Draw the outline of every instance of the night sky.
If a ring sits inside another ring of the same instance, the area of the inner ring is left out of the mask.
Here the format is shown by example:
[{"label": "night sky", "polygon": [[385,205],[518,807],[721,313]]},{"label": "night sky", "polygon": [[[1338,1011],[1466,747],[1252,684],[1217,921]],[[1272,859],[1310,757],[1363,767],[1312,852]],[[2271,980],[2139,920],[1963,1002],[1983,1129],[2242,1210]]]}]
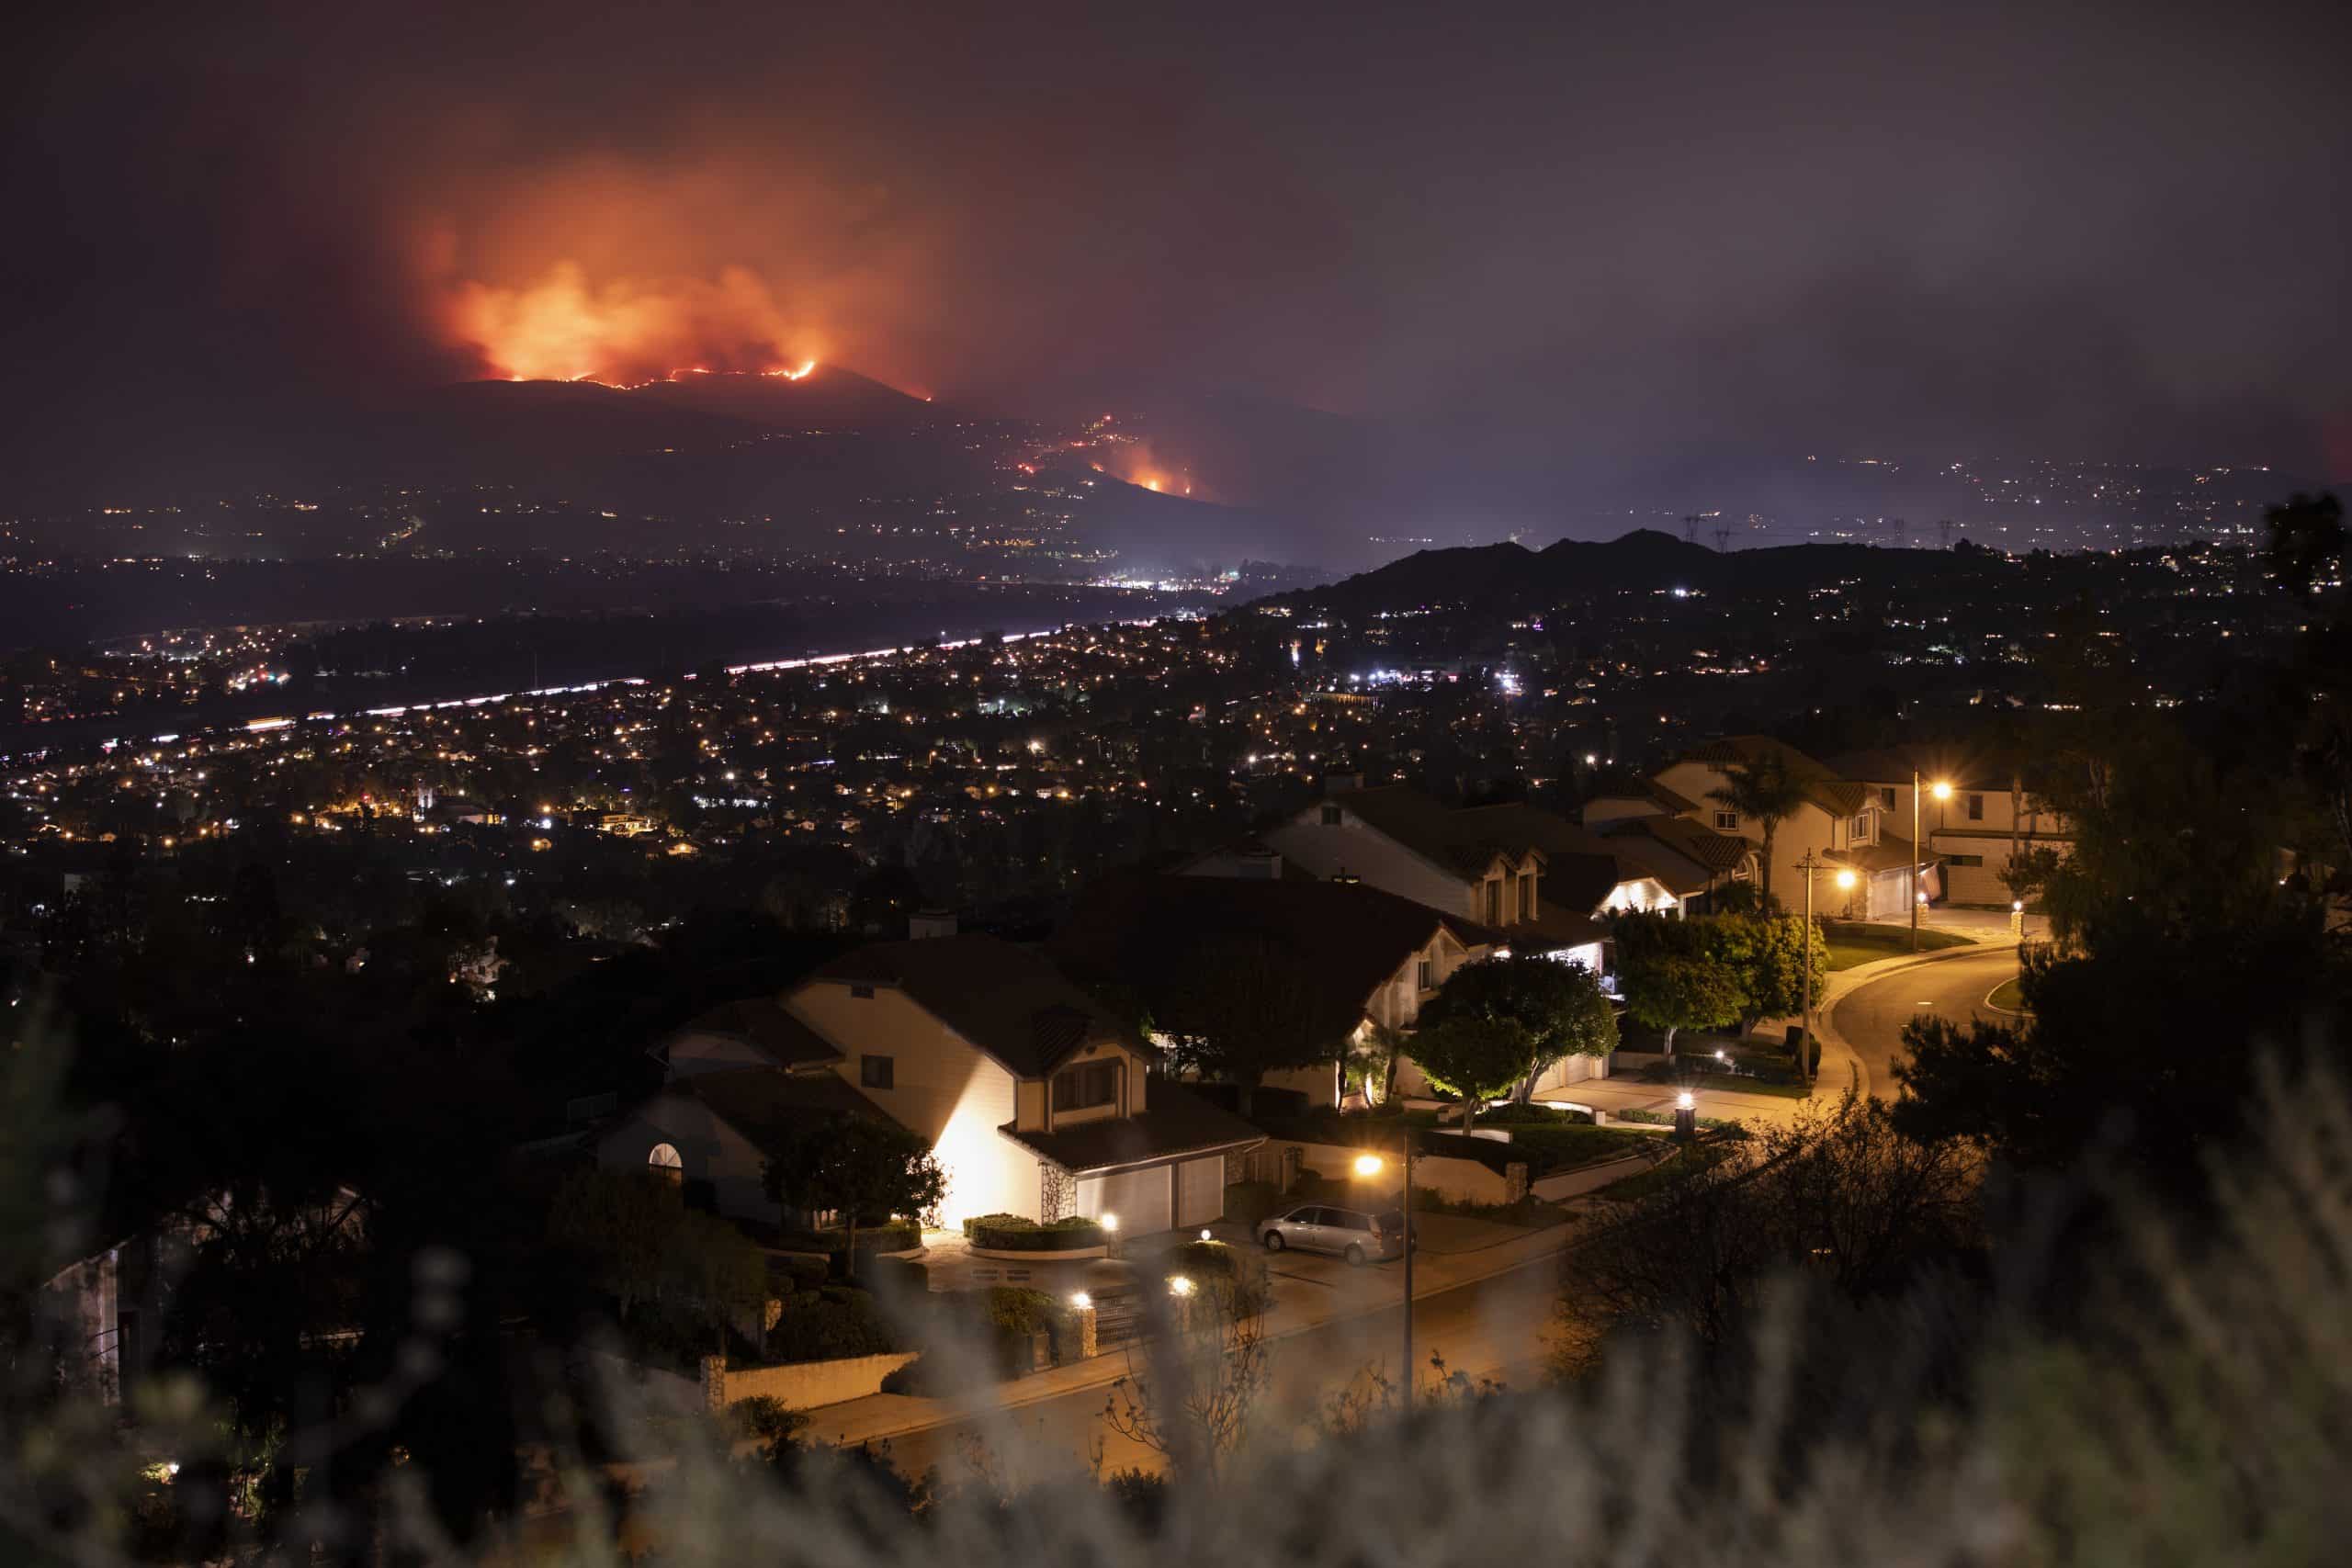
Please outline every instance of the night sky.
[{"label": "night sky", "polygon": [[1233,392],[1390,423],[1431,468],[1575,483],[1745,453],[1992,453],[2274,464],[2319,478],[2352,474],[2352,329],[2346,310],[2352,152],[2343,6],[1600,6],[1240,8],[1146,6],[437,6],[85,7],[11,41],[4,398],[10,455],[254,395],[341,396],[485,374],[660,374],[669,361],[756,368],[817,356],[928,394],[994,407],[1042,406],[1075,388]]}]

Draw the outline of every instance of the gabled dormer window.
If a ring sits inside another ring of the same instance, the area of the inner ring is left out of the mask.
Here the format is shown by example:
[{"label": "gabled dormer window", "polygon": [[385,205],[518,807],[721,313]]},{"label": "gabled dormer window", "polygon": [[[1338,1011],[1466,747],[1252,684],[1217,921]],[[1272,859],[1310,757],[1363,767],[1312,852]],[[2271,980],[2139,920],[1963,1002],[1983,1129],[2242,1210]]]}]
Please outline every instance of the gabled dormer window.
[{"label": "gabled dormer window", "polygon": [[1114,1058],[1082,1064],[1056,1075],[1052,1080],[1052,1109],[1057,1112],[1081,1111],[1117,1103],[1121,1063]]}]

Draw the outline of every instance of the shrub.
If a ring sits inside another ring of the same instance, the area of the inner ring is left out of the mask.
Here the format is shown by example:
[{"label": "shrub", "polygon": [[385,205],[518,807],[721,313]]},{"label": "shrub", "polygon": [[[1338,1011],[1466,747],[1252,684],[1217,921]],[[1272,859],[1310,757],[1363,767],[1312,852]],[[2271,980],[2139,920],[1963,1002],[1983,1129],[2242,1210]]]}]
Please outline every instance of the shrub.
[{"label": "shrub", "polygon": [[808,1426],[810,1418],[805,1412],[791,1409],[773,1396],[760,1395],[736,1402],[726,1414],[741,1434],[758,1440],[763,1448],[773,1453],[780,1447],[788,1447],[797,1442],[799,1433]]},{"label": "shrub", "polygon": [[[861,1255],[872,1252],[891,1252],[911,1250],[922,1245],[921,1224],[911,1221],[895,1221],[873,1225],[861,1224],[856,1235],[857,1249]],[[848,1237],[842,1229],[828,1229],[789,1238],[838,1259],[846,1253]]]},{"label": "shrub", "polygon": [[902,1348],[898,1336],[870,1292],[847,1286],[829,1285],[816,1292],[799,1292],[783,1301],[777,1324],[767,1335],[770,1360],[780,1363],[887,1353]]},{"label": "shrub", "polygon": [[994,1250],[1031,1252],[1069,1251],[1103,1245],[1104,1233],[1097,1222],[1081,1216],[1070,1216],[1043,1224],[1015,1216],[989,1216],[967,1224],[967,1234],[976,1245]]},{"label": "shrub", "polygon": [[831,1269],[830,1259],[803,1254],[787,1254],[772,1260],[772,1270],[780,1269],[786,1290],[813,1290],[822,1285],[831,1278]]},{"label": "shrub", "polygon": [[963,1233],[967,1239],[972,1238],[979,1229],[1010,1230],[1035,1227],[1036,1222],[1021,1215],[1010,1213],[991,1213],[967,1217],[962,1223]]}]

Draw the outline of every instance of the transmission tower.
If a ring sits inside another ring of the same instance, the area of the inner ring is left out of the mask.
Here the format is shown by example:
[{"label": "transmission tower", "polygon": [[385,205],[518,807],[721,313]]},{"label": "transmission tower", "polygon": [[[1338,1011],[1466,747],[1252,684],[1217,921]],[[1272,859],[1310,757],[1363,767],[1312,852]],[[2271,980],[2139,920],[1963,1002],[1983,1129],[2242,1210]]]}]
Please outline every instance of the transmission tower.
[{"label": "transmission tower", "polygon": [[1735,531],[1733,527],[1726,523],[1719,523],[1713,531],[1713,535],[1719,552],[1727,552],[1728,543]]},{"label": "transmission tower", "polygon": [[1700,529],[1704,520],[1702,513],[1685,514],[1682,520],[1686,543],[1696,544]]},{"label": "transmission tower", "polygon": [[1957,525],[1953,520],[1947,518],[1939,521],[1939,548],[1949,550],[1953,531]]}]

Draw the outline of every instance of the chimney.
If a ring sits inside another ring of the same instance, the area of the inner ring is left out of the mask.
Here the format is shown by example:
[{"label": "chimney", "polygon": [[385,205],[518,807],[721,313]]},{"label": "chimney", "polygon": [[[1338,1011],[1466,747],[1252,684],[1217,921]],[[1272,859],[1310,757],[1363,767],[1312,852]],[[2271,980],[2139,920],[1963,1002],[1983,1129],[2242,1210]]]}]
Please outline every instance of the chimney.
[{"label": "chimney", "polygon": [[910,941],[955,937],[957,933],[957,917],[953,911],[928,908],[912,914],[909,920],[909,934]]},{"label": "chimney", "polygon": [[1363,776],[1361,773],[1327,774],[1324,781],[1327,796],[1360,790],[1363,787]]},{"label": "chimney", "polygon": [[1262,842],[1253,840],[1238,848],[1236,854],[1237,874],[1239,878],[1279,881],[1283,874],[1283,857],[1279,852]]}]

